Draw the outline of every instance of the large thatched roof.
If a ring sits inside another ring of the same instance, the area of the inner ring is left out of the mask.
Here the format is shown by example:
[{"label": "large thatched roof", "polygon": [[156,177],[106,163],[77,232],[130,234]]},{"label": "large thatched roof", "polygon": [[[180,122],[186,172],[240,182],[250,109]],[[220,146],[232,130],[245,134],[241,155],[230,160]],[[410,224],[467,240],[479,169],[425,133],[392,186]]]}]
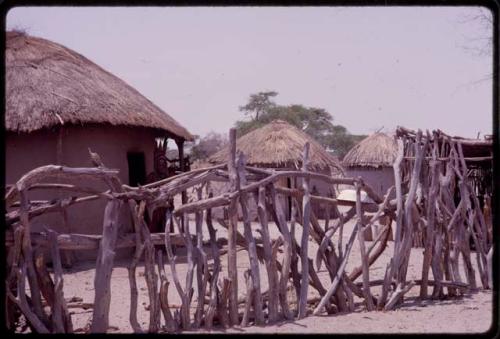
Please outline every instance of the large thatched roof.
[{"label": "large thatched roof", "polygon": [[158,107],[120,79],[106,71],[78,53],[58,44],[44,39],[33,37],[17,32],[6,32],[6,103],[5,126],[8,131],[29,132],[50,127],[61,123],[76,124],[104,123],[114,125],[137,126],[155,128],[167,131],[175,136],[189,140],[193,139],[192,135],[181,125]]},{"label": "large thatched roof", "polygon": [[344,156],[342,164],[346,167],[373,167],[375,168],[387,166],[392,166],[397,154],[397,145],[394,139],[384,133],[375,133],[367,137],[357,144]]},{"label": "large thatched roof", "polygon": [[[333,156],[327,153],[321,145],[302,131],[286,122],[281,120],[275,120],[258,129],[252,131],[244,135],[237,139],[236,144],[237,150],[241,151],[246,155],[247,164],[254,166],[263,167],[297,169],[301,168],[303,152],[304,146],[306,142],[310,142],[309,161],[309,170],[320,171],[329,169],[333,175],[343,174],[343,170],[338,160]],[[228,145],[207,160],[211,163],[224,163],[228,161]]]}]

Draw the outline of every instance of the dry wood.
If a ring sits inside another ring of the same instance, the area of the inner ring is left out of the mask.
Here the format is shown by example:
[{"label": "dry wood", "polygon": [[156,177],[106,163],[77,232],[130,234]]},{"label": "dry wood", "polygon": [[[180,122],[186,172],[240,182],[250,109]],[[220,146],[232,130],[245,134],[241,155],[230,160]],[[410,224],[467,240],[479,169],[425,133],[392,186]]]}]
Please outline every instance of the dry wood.
[{"label": "dry wood", "polygon": [[[237,271],[236,241],[237,223],[237,216],[236,199],[232,199],[228,208],[229,216],[228,241],[228,257],[227,261],[228,269],[228,277],[230,281],[229,302],[229,317],[232,325],[238,324],[238,306],[237,302],[238,296]],[[236,129],[232,128],[229,133],[229,158],[227,166],[230,180],[230,190],[234,192],[240,189],[239,177],[236,168]]]},{"label": "dry wood", "polygon": [[[325,252],[325,256],[327,261],[326,267],[331,278],[334,279],[337,268],[340,264],[341,259],[337,257],[335,252],[333,243],[328,239],[328,247]],[[316,243],[320,244],[324,238],[325,235],[318,220],[313,211],[311,211],[310,216],[310,220],[312,228],[311,231],[311,235],[316,242]],[[335,293],[334,302],[337,306],[340,312],[347,311],[346,296],[345,292],[342,285],[340,285]],[[310,273],[316,275],[315,271],[310,269]],[[345,275],[342,277],[345,279]]]},{"label": "dry wood", "polygon": [[313,312],[313,315],[318,315],[327,302],[336,290],[338,286],[340,280],[345,269],[352,246],[354,242],[355,237],[357,233],[357,228],[354,228],[348,241],[346,249],[344,256],[335,276],[335,278],[332,283],[325,295],[322,298],[320,302]]},{"label": "dry wood", "polygon": [[[252,234],[250,221],[248,213],[248,199],[245,192],[241,192],[240,197],[240,201],[242,212],[244,227],[244,233],[248,251],[250,266],[250,273],[252,277],[253,291],[253,302],[256,324],[260,325],[264,324],[264,317],[262,305],[262,300],[260,282],[260,275],[258,258],[257,257],[255,240]],[[237,164],[237,172],[241,186],[246,184],[246,179],[244,170],[245,164],[245,159],[243,154],[239,153]]]},{"label": "dry wood", "polygon": [[[378,258],[383,252],[387,246],[388,239],[391,233],[391,228],[390,224],[384,227],[384,228],[376,239],[366,253],[368,258],[368,266],[370,267]],[[362,266],[358,266],[353,269],[349,275],[349,278],[353,281],[357,279],[362,273]],[[372,250],[377,243],[378,245],[374,253],[371,256],[370,254]]]},{"label": "dry wood", "polygon": [[[471,236],[476,249],[476,259],[483,288],[491,287],[491,234],[489,206],[486,200],[484,213],[480,208],[477,182],[470,179],[469,160],[464,157],[461,140],[438,131],[424,136],[420,133],[398,128],[398,155],[394,164],[396,199],[390,200],[390,191],[380,198],[361,178],[335,178],[307,171],[307,145],[300,171],[263,169],[245,166],[242,155],[236,167],[236,132],[232,129],[229,163],[186,173],[143,187],[133,188],[120,184],[115,170],[107,169],[101,161],[98,168],[72,168],[61,166],[44,166],[28,173],[6,191],[8,229],[6,233],[6,245],[10,252],[7,283],[7,321],[12,324],[13,304],[20,308],[33,332],[71,332],[71,320],[67,311],[69,307],[92,307],[81,303],[67,304],[61,296],[62,272],[55,266],[55,285],[33,248],[51,247],[56,266],[60,265],[59,250],[99,249],[100,253],[96,265],[96,293],[92,331],[106,331],[109,311],[109,284],[115,248],[136,247],[129,271],[131,294],[130,322],[134,332],[143,332],[137,320],[137,285],[135,279],[136,266],[144,250],[150,314],[149,331],[156,332],[161,328],[161,312],[168,332],[191,328],[191,308],[194,313],[194,328],[204,325],[209,330],[214,325],[263,324],[266,306],[269,324],[277,321],[282,314],[288,320],[294,317],[287,295],[292,285],[297,296],[297,318],[306,317],[308,285],[317,290],[322,297],[313,314],[326,310],[329,314],[355,311],[354,296],[364,299],[368,309],[395,309],[413,285],[421,285],[421,297],[427,297],[427,286],[434,286],[433,297],[460,295],[476,287],[469,240]],[[55,234],[35,233],[30,232],[30,219],[53,212],[66,213],[70,205],[100,198],[109,199],[102,235]],[[356,186],[357,203],[337,201],[334,190],[327,197],[310,194],[308,185],[311,178],[330,185],[345,184]],[[181,305],[169,305],[167,296],[169,283],[163,268],[162,255],[157,254],[160,289],[158,293],[154,246],[157,242],[165,244],[174,283],[181,298]],[[370,266],[381,255],[389,239],[392,219],[396,220],[394,252],[382,280],[369,280]],[[150,234],[142,215],[147,205],[150,213],[160,206],[168,208],[166,234]],[[237,286],[236,245],[249,252],[250,268],[244,273],[248,298],[238,300]],[[421,280],[407,282],[406,277],[412,246],[425,246]],[[123,205],[127,201],[134,224],[134,232],[117,237],[118,207],[111,211],[111,205]],[[188,270],[184,286],[180,283],[172,250],[173,244],[186,246]],[[27,201],[27,190],[60,190],[78,195],[54,200]],[[51,178],[92,180],[106,184],[110,189],[104,192],[77,185],[46,183]],[[211,213],[213,207],[224,207],[228,215],[220,224],[228,229],[228,240],[216,238]],[[362,229],[369,229],[380,217],[390,220],[366,251]],[[201,188],[211,182],[229,182],[229,192],[201,199]],[[254,194],[260,223],[260,241],[252,235],[248,194]],[[379,205],[376,213],[368,221],[361,206],[360,197],[361,189]],[[357,235],[362,259],[349,275],[344,271]],[[355,215],[358,221],[344,250],[342,242],[344,224]],[[325,226],[319,224],[310,204],[322,204],[327,207]],[[270,289],[260,292],[259,260],[265,265]],[[323,286],[317,274],[323,260],[332,283],[327,290]],[[315,256],[317,270],[308,256],[309,235],[320,246]],[[293,198],[290,230],[282,200],[283,196]],[[281,236],[273,242],[269,234],[268,215],[273,218]],[[220,277],[220,255],[228,253],[228,278]],[[203,242],[201,226],[205,209],[210,240]],[[187,203],[185,190],[198,187],[198,200]],[[196,215],[196,238],[189,234],[189,217],[192,212]],[[197,275],[197,304],[191,307],[193,274]],[[242,207],[244,235],[238,233],[238,202]],[[300,223],[303,229],[300,247],[294,237],[295,226]],[[295,184],[290,188],[279,187],[278,181],[287,177]],[[378,299],[370,294],[370,286],[383,285]],[[459,267],[460,252],[465,265],[466,284],[462,279]],[[183,204],[174,209],[171,198],[181,193]],[[209,264],[203,245],[209,245],[213,264]],[[352,206],[347,213],[339,213],[338,205]],[[24,284],[27,277],[31,297],[28,301]],[[179,234],[170,234],[171,227],[174,220]],[[44,304],[51,307],[50,319],[43,309]],[[276,261],[279,250],[283,252],[283,263]],[[302,179],[302,189],[295,188],[298,177]],[[332,237],[338,231],[338,244],[333,244]],[[456,194],[460,193],[460,203],[456,206]],[[362,274],[362,283],[353,281]],[[428,280],[431,268],[434,280]],[[240,302],[244,312],[238,312]],[[139,208],[134,200],[141,201]]]},{"label": "dry wood", "polygon": [[428,275],[432,258],[432,249],[434,241],[435,231],[434,221],[435,219],[435,201],[437,197],[438,189],[439,185],[438,181],[439,169],[436,161],[437,155],[437,139],[435,139],[432,149],[433,159],[430,163],[430,167],[431,179],[427,210],[427,216],[426,239],[422,271],[422,282],[420,290],[420,298],[424,299],[427,298],[427,287]]},{"label": "dry wood", "polygon": [[[58,234],[57,239],[58,245],[61,250],[97,250],[102,239],[102,235],[70,234]],[[116,240],[115,248],[136,247],[136,233],[129,233],[118,236]],[[31,237],[32,245],[35,246],[48,247],[48,243],[45,231],[36,233],[32,232]],[[164,233],[151,233],[150,235],[152,244],[159,245],[164,244]],[[13,246],[13,236],[11,231],[5,231],[5,246],[9,247]],[[171,242],[175,245],[183,245],[183,238],[179,235],[175,234],[171,234]],[[191,237],[193,243],[195,238]]]},{"label": "dry wood", "polygon": [[40,319],[31,309],[28,303],[27,298],[25,292],[25,282],[27,274],[26,271],[26,265],[24,262],[19,269],[16,268],[16,272],[18,284],[18,294],[15,298],[11,291],[7,290],[7,295],[20,309],[28,321],[32,326],[36,333],[49,333],[49,331],[44,323]]},{"label": "dry wood", "polygon": [[217,311],[218,318],[222,326],[225,327],[229,326],[228,307],[230,289],[231,281],[225,277],[220,279],[219,283],[220,285],[220,294],[218,298]]},{"label": "dry wood", "polygon": [[[187,307],[185,302],[187,299],[187,293],[183,289],[180,283],[179,277],[178,277],[177,273],[175,259],[177,258],[173,256],[172,244],[170,238],[170,224],[173,222],[171,213],[167,210],[166,216],[165,239],[165,246],[168,260],[170,264],[171,272],[174,284],[180,297],[182,302],[180,315],[183,328],[186,326],[185,321],[186,323],[185,315],[181,317],[181,314],[185,314],[185,308]],[[176,318],[174,313],[174,319]]]},{"label": "dry wood", "polygon": [[293,319],[293,315],[289,308],[286,296],[287,294],[287,287],[290,274],[290,268],[292,257],[292,239],[285,217],[284,210],[273,186],[269,186],[271,199],[273,208],[276,215],[280,231],[283,236],[284,257],[281,269],[280,290],[279,294],[282,311],[286,319]]},{"label": "dry wood", "polygon": [[54,179],[59,180],[62,178],[68,178],[95,181],[102,181],[106,178],[112,177],[118,175],[118,170],[110,169],[102,167],[103,168],[73,168],[64,166],[52,165],[48,165],[39,167],[23,175],[18,181],[6,194],[5,199],[6,206],[10,206],[19,195],[20,191],[24,190],[28,190],[34,185],[49,179]]},{"label": "dry wood", "polygon": [[[377,236],[374,240],[370,248],[366,251],[366,255],[368,259],[368,268],[375,262],[385,249],[390,236],[392,232],[391,226],[392,220],[391,219],[387,225],[384,228]],[[375,214],[368,223],[365,228],[371,227],[381,216],[386,207],[389,202],[389,198],[395,186],[391,186],[387,191],[383,202],[379,206],[379,208]],[[362,274],[362,264],[354,269],[349,275],[349,277],[352,281],[356,280],[358,276]],[[374,253],[370,255],[372,250],[378,243],[378,246]]]},{"label": "dry wood", "polygon": [[148,331],[151,333],[157,333],[160,327],[160,312],[157,283],[158,278],[155,272],[155,253],[154,246],[151,241],[149,231],[146,225],[143,223],[141,230],[144,241],[144,255],[145,277],[148,291],[150,310],[149,309],[150,315]]},{"label": "dry wood", "polygon": [[[7,260],[7,265],[8,275],[6,281],[5,280],[6,285],[5,286],[7,293],[11,293],[16,290],[17,280],[17,270],[19,266],[21,254],[22,240],[24,228],[23,226],[18,226],[14,231],[14,248],[10,251]],[[5,300],[6,322],[6,326],[9,331],[15,331],[16,323],[19,317],[18,311],[14,302],[10,298],[6,298]]]},{"label": "dry wood", "polygon": [[184,219],[184,230],[182,230],[179,222],[174,222],[179,232],[183,237],[187,252],[187,271],[184,290],[182,297],[181,320],[183,329],[190,329],[191,325],[190,314],[190,309],[189,311],[193,290],[192,292],[193,276],[194,267],[193,254],[193,246],[192,242],[187,239],[190,239],[189,228],[189,220],[186,216]]},{"label": "dry wood", "polygon": [[[398,139],[398,151],[396,159],[393,165],[394,174],[396,191],[397,210],[396,211],[396,225],[395,236],[394,249],[393,256],[391,262],[392,264],[389,269],[388,279],[392,279],[398,270],[399,267],[402,236],[403,220],[403,202],[402,185],[401,168],[401,164],[404,154],[404,143],[402,139]],[[381,304],[385,304],[386,293],[382,293]],[[383,290],[386,292],[388,290]]]},{"label": "dry wood", "polygon": [[[79,197],[70,197],[59,199],[54,202],[50,202],[42,204],[36,207],[32,208],[28,211],[28,218],[32,219],[37,216],[48,213],[55,212],[59,212],[65,207],[79,203],[87,202],[93,200],[99,199],[101,197],[98,195],[91,195],[93,196]],[[16,210],[6,214],[6,224],[14,224],[20,220],[20,211]]]},{"label": "dry wood", "polygon": [[45,300],[47,305],[52,309],[54,308],[55,298],[54,283],[47,269],[45,258],[44,259],[45,255],[42,250],[39,250],[34,252],[35,258],[35,267],[37,280],[42,296]]},{"label": "dry wood", "polygon": [[385,306],[389,292],[391,282],[392,278],[392,270],[394,266],[394,258],[391,258],[389,262],[386,266],[386,268],[383,281],[382,282],[382,290],[379,298],[377,304],[377,310],[381,310]]},{"label": "dry wood", "polygon": [[137,319],[137,311],[138,295],[136,277],[136,270],[137,264],[141,257],[144,249],[144,244],[142,244],[141,227],[141,220],[143,216],[145,207],[145,203],[142,201],[138,207],[135,201],[130,200],[129,205],[133,218],[135,234],[135,252],[128,269],[128,273],[131,297],[129,320],[132,328],[135,333],[142,333],[143,331]]},{"label": "dry wood", "polygon": [[[308,291],[309,267],[308,253],[309,233],[309,225],[311,210],[309,188],[309,178],[305,177],[302,181],[302,186],[304,191],[303,202],[303,220],[302,224],[303,228],[301,242],[301,265],[302,269],[301,274],[302,278],[300,287],[300,295],[298,307],[298,319],[302,319],[306,316],[307,298]],[[309,143],[307,142],[304,147],[302,162],[302,171],[307,171],[307,167],[309,155]]]},{"label": "dry wood", "polygon": [[91,328],[91,332],[96,333],[104,333],[108,330],[110,298],[111,296],[110,285],[111,275],[115,253],[114,251],[118,228],[118,215],[123,203],[121,201],[111,200],[106,206],[104,214],[103,233],[96,263],[96,270],[94,283],[95,289],[94,308]]},{"label": "dry wood", "polygon": [[253,288],[253,284],[250,270],[245,270],[244,275],[246,286],[246,291],[245,306],[243,316],[243,318],[241,322],[241,326],[243,327],[247,327],[249,321],[250,311],[252,304],[252,300],[254,299],[254,295],[256,292],[254,286]]},{"label": "dry wood", "polygon": [[73,327],[66,303],[64,298],[63,289],[63,275],[61,262],[59,249],[57,245],[57,234],[53,231],[49,230],[48,233],[49,240],[54,271],[54,304],[52,310],[52,318],[55,330],[58,333],[69,333],[73,332]]},{"label": "dry wood", "polygon": [[214,261],[214,265],[210,282],[210,297],[208,309],[206,313],[205,320],[205,328],[210,329],[213,323],[213,319],[217,308],[217,283],[220,270],[220,252],[218,247],[216,243],[216,231],[213,226],[212,222],[211,209],[208,209],[206,213],[206,222],[209,233],[210,239],[212,256]]},{"label": "dry wood", "polygon": [[176,332],[178,329],[176,324],[170,311],[168,300],[168,292],[169,282],[166,275],[165,270],[163,263],[163,255],[161,251],[157,251],[157,259],[158,269],[160,276],[160,280],[161,282],[159,295],[160,305],[164,317],[166,329],[168,333]]},{"label": "dry wood", "polygon": [[30,290],[31,300],[33,304],[34,312],[39,319],[45,323],[48,323],[48,318],[42,307],[40,287],[39,287],[34,264],[34,258],[30,235],[31,229],[28,214],[28,201],[26,192],[18,181],[17,186],[20,198],[20,217],[21,223],[24,229],[22,240],[23,240],[22,247],[22,251],[27,270],[27,274]]},{"label": "dry wood", "polygon": [[[206,287],[208,280],[208,264],[207,257],[203,249],[203,237],[202,232],[203,214],[203,210],[197,212],[195,217],[196,227],[196,258],[195,256],[196,267],[198,295],[198,302],[196,307],[195,316],[194,327],[197,328],[200,326],[202,320],[205,301],[205,295]],[[197,189],[197,196],[198,200],[201,200],[202,194],[202,186]]]},{"label": "dry wood", "polygon": [[272,249],[268,226],[268,222],[265,204],[265,188],[261,186],[258,193],[258,214],[260,220],[265,262],[268,278],[269,289],[270,295],[268,305],[268,315],[269,313],[268,323],[273,324],[278,320],[278,275],[276,263],[272,256]]},{"label": "dry wood", "polygon": [[415,286],[415,283],[416,282],[412,281],[408,283],[401,283],[397,286],[396,290],[391,297],[387,303],[384,308],[385,311],[392,310],[396,304],[403,296],[405,294],[414,286]]},{"label": "dry wood", "polygon": [[184,214],[192,213],[197,211],[203,209],[213,208],[223,206],[230,205],[234,199],[234,195],[227,194],[211,198],[184,204],[175,210],[174,213],[176,216],[180,216]]},{"label": "dry wood", "polygon": [[360,187],[356,182],[355,186],[356,190],[356,198],[357,222],[355,228],[357,232],[360,251],[361,257],[362,273],[363,279],[363,293],[365,298],[367,310],[371,311],[375,309],[371,296],[369,284],[369,269],[368,258],[366,252],[363,233],[362,216],[361,198],[360,191]]},{"label": "dry wood", "polygon": [[143,331],[137,319],[137,314],[138,292],[137,288],[136,275],[135,275],[137,264],[141,257],[145,246],[141,244],[135,254],[131,261],[131,263],[128,269],[128,273],[130,289],[131,297],[129,320],[132,328],[135,333],[142,333]]},{"label": "dry wood", "polygon": [[404,205],[404,223],[405,231],[402,242],[402,246],[399,255],[402,259],[400,263],[400,267],[396,267],[396,277],[398,282],[405,282],[406,276],[407,268],[411,251],[412,237],[416,230],[416,224],[415,220],[418,220],[416,207],[414,202],[417,190],[422,164],[423,156],[427,146],[428,139],[425,139],[424,145],[421,146],[422,132],[418,129],[415,145],[414,143],[416,157],[417,159],[413,167],[411,177],[409,190]]}]

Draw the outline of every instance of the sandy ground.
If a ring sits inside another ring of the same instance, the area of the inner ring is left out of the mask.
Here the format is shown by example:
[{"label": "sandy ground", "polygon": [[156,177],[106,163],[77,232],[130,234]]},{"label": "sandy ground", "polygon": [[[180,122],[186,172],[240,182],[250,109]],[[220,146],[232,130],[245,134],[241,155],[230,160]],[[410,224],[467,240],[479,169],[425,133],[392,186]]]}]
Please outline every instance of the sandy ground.
[{"label": "sandy ground", "polygon": [[[492,301],[493,295],[491,291],[481,291],[470,293],[459,299],[452,300],[418,301],[419,286],[415,286],[406,296],[403,306],[395,311],[383,312],[366,312],[360,299],[355,299],[358,305],[354,313],[316,316],[309,316],[302,320],[290,322],[282,322],[273,326],[221,329],[210,331],[214,333],[220,332],[235,333],[479,333],[487,331],[492,323]],[[128,262],[124,260],[115,261],[115,267],[112,274],[111,286],[110,333],[127,333],[132,332],[129,321],[129,313],[130,293],[127,268]],[[80,262],[64,272],[64,298],[80,297],[86,302],[92,303],[94,298],[93,282],[95,273],[94,262]],[[137,269],[138,277],[137,281],[139,290],[138,317],[143,329],[147,329],[149,319],[147,290],[144,275],[144,267],[141,262]],[[393,253],[393,243],[389,242],[388,247],[370,269],[370,280],[383,278],[386,266]],[[407,280],[420,279],[422,261],[422,249],[412,249]],[[71,310],[75,329],[83,328],[91,321],[92,309],[85,310],[75,308]],[[238,253],[239,289],[240,296],[244,295],[244,286],[243,271],[248,267],[248,253],[241,249]],[[359,263],[359,249],[356,241],[347,266],[348,273]],[[179,256],[177,269],[183,285],[186,272],[185,257]],[[332,283],[323,265],[318,274],[326,289]],[[180,304],[180,300],[172,282],[169,289],[169,303]],[[267,289],[267,272],[262,264],[260,270],[263,291]],[[354,226],[352,222],[344,228],[343,241],[344,247]],[[309,245],[309,256],[314,259],[317,246],[310,240]],[[227,233],[224,228],[216,224],[217,237],[225,237]],[[275,238],[279,235],[276,226],[270,222],[271,237]],[[227,274],[227,256],[221,256],[224,275]],[[298,225],[295,236],[300,244],[301,229]],[[372,287],[371,292],[377,296],[380,292],[380,287]],[[320,295],[310,286],[309,291],[311,297]],[[171,282],[170,267],[166,264],[166,272]],[[195,291],[192,306],[194,311],[197,296]],[[239,224],[239,231],[243,234],[243,225]],[[258,223],[252,223],[253,230],[258,227]],[[336,245],[338,238],[337,234],[333,238]],[[196,290],[196,273],[193,284]],[[190,224],[194,234],[194,223]],[[367,241],[366,246],[370,246],[371,242]],[[466,278],[463,270],[462,277]],[[205,236],[208,240],[208,231]],[[203,329],[196,332],[205,332]],[[253,233],[258,238],[258,233]]]}]

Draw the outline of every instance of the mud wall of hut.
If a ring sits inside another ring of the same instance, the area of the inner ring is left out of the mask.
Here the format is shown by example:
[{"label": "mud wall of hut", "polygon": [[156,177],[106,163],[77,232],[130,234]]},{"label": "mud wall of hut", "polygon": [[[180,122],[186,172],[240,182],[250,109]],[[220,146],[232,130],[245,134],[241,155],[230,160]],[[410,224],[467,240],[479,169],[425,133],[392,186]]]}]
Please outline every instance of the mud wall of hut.
[{"label": "mud wall of hut", "polygon": [[[86,127],[74,126],[64,126],[62,130],[56,129],[38,131],[27,134],[6,133],[6,184],[15,183],[24,174],[37,167],[49,164],[61,164],[72,167],[92,167],[89,157],[88,148],[98,153],[107,167],[120,170],[118,176],[123,183],[129,184],[127,152],[143,152],[145,156],[146,175],[153,171],[153,154],[156,132],[147,128],[135,128],[120,126],[91,125]],[[68,232],[86,234],[101,234],[105,203],[102,199],[85,202],[80,206],[70,207],[66,217],[61,213],[50,213],[37,218],[33,224],[33,232],[41,231],[48,226],[58,232]],[[61,183],[73,184],[105,191],[106,186],[76,181],[69,182],[61,180]],[[29,192],[29,200],[47,199],[47,191],[41,192],[34,190]],[[96,255],[95,251],[81,251],[73,258],[94,259]],[[126,220],[127,224],[122,230],[132,230],[132,222],[129,213],[126,209],[121,213],[127,213],[127,217],[119,219]],[[55,189],[48,193],[55,198],[59,198],[63,194]],[[119,255],[124,256],[131,251],[127,250]]]},{"label": "mud wall of hut", "polygon": [[372,187],[375,192],[380,195],[384,195],[390,187],[394,185],[394,172],[392,167],[370,168],[372,167],[351,167],[346,169],[346,173],[348,177],[353,177],[355,178],[359,176],[368,184]]}]

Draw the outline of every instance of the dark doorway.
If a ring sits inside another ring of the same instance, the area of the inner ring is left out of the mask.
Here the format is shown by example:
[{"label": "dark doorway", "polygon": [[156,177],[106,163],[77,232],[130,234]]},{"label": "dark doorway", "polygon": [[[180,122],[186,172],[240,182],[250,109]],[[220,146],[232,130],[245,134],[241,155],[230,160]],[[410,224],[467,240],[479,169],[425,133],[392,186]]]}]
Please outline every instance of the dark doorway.
[{"label": "dark doorway", "polygon": [[146,182],[145,158],[144,152],[128,152],[127,155],[128,167],[129,181],[129,185],[132,186],[144,185]]}]

